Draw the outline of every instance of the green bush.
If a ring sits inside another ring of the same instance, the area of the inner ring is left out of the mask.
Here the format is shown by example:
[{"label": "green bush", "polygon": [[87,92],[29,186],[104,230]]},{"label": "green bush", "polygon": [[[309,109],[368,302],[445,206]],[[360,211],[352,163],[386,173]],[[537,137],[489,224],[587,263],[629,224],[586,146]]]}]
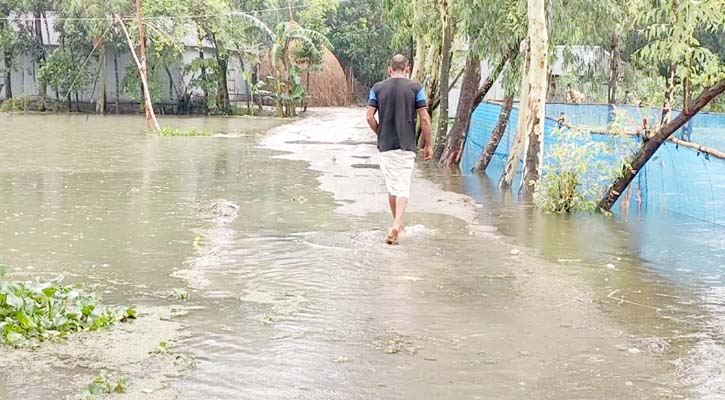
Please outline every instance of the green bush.
[{"label": "green bush", "polygon": [[3,101],[0,105],[0,112],[17,112],[19,111],[26,112],[31,110],[32,98],[28,96],[20,96]]},{"label": "green bush", "polygon": [[[593,140],[592,133],[578,129],[564,127],[553,132],[556,142],[546,149],[546,162],[542,170],[542,177],[536,184],[534,200],[538,207],[548,212],[561,214],[581,211],[588,212],[595,211],[602,194],[607,187],[627,166],[626,161],[636,148],[637,143],[620,130],[619,117],[611,127],[609,140]],[[606,159],[614,160],[607,163]]]}]

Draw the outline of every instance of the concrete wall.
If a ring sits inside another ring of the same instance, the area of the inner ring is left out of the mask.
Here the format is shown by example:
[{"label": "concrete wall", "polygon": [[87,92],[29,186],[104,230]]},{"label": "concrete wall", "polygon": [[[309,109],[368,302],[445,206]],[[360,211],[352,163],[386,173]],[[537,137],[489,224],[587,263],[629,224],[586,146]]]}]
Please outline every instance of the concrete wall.
[{"label": "concrete wall", "polygon": [[[189,86],[193,78],[191,74],[184,73],[184,66],[189,64],[198,57],[198,49],[188,47],[183,55],[180,63],[167,66],[171,73],[173,88],[171,87],[169,76],[165,68],[157,68],[153,73],[153,80],[160,89],[155,93],[154,101],[162,103],[176,103],[178,99],[178,93],[183,93]],[[14,60],[11,73],[13,97],[38,95],[38,85],[37,81],[38,67],[34,60],[28,55],[21,55]],[[228,83],[231,101],[245,101],[248,93],[247,87],[242,76],[242,66],[237,58],[229,59],[228,75]],[[81,102],[96,102],[102,92],[103,88],[100,79],[100,56],[93,56],[85,67],[92,75],[92,82],[79,92]],[[118,54],[118,77],[120,90],[119,103],[132,103],[131,95],[123,92],[123,81],[129,69],[137,69],[129,52]],[[106,91],[107,103],[111,104],[116,101],[116,78],[113,49],[108,49],[105,62],[106,74]],[[49,86],[46,92],[50,98],[56,98],[56,92]],[[213,49],[206,48],[204,57],[213,58]],[[3,88],[0,92],[0,100],[5,100],[5,92]],[[3,64],[0,68],[0,73],[4,76],[5,69]],[[61,93],[59,97],[64,100],[66,93]],[[0,79],[1,86],[5,79]],[[248,70],[250,65],[244,65]]]}]

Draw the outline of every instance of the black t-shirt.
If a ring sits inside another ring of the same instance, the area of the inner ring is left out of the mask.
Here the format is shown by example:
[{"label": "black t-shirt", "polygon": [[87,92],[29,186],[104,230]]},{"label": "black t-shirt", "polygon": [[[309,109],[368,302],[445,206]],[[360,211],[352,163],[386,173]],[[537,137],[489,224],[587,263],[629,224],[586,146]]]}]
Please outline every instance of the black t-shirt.
[{"label": "black t-shirt", "polygon": [[427,107],[427,99],[423,86],[416,81],[405,78],[390,78],[374,85],[370,93],[368,106],[378,108],[379,121],[378,150],[382,152],[400,149],[407,151],[417,152],[416,131],[417,110]]}]

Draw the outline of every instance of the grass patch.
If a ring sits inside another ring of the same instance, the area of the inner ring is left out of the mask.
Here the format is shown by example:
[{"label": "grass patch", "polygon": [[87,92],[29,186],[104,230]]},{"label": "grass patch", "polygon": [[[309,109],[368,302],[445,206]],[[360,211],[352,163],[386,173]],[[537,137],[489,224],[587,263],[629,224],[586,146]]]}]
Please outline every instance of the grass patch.
[{"label": "grass patch", "polygon": [[[34,347],[45,341],[62,338],[72,333],[107,329],[112,326],[119,320],[119,316],[109,308],[102,305],[96,292],[81,285],[60,285],[64,277],[60,276],[54,280],[45,282],[36,281],[26,282],[16,282],[0,281],[0,343],[16,347]],[[120,317],[123,322],[136,317],[135,309],[129,308]],[[7,267],[0,264],[0,279],[5,275]]]},{"label": "grass patch", "polygon": [[176,137],[206,137],[215,135],[215,132],[209,130],[196,128],[190,128],[186,129],[180,128],[170,128],[166,127],[151,133],[159,136]]}]

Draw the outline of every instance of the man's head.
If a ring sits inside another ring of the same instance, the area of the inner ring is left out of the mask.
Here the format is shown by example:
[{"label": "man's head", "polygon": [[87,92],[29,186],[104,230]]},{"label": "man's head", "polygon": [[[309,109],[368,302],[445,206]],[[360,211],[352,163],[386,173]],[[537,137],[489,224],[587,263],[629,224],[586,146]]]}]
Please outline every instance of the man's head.
[{"label": "man's head", "polygon": [[401,54],[396,54],[391,58],[389,66],[389,72],[391,75],[396,74],[407,74],[408,70],[408,59]]}]

